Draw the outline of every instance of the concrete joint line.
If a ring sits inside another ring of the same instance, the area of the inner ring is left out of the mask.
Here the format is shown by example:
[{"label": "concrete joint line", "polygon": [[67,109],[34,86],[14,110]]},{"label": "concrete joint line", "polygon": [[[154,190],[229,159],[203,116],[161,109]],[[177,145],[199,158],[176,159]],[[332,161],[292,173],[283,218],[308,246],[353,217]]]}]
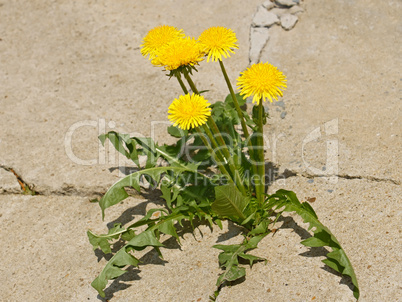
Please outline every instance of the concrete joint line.
[{"label": "concrete joint line", "polygon": [[[370,176],[351,175],[345,174],[338,174],[334,175],[331,175],[331,177],[340,178],[349,180],[358,179],[374,182],[379,182],[388,183],[396,185],[401,185],[401,182],[399,181],[387,178],[381,178]],[[288,178],[296,176],[299,176],[307,178],[324,177],[328,177],[328,175],[320,174],[312,174],[304,172],[303,173],[299,173],[292,170],[286,169],[288,175],[287,179]]]}]

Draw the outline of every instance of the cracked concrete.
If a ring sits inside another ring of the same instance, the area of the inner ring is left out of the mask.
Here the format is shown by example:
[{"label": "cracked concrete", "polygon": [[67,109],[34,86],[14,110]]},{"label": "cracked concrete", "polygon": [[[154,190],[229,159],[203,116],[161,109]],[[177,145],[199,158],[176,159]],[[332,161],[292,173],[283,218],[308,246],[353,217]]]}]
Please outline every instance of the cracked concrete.
[{"label": "cracked concrete", "polygon": [[[98,261],[87,241],[85,232],[88,228],[100,233],[106,231],[106,223],[101,221],[99,207],[82,197],[1,195],[0,200],[0,221],[2,225],[0,253],[11,255],[4,258],[0,270],[0,282],[3,295],[10,301],[99,301],[96,294],[89,284],[105,263],[104,259]],[[402,193],[400,187],[391,184],[341,179],[336,185],[317,179],[310,184],[305,177],[296,176],[287,180],[286,184],[276,183],[270,188],[271,193],[280,188],[297,191],[301,200],[316,198],[312,204],[318,216],[335,234],[345,248],[359,277],[362,296],[360,301],[395,301],[399,291],[401,273],[399,267],[401,238],[399,224],[401,217],[400,197]],[[277,224],[278,231],[264,239],[254,254],[268,258],[268,264],[256,263],[251,270],[247,268],[247,277],[244,282],[222,289],[217,301],[311,301],[314,297],[318,301],[353,301],[347,280],[323,269],[321,252],[318,248],[311,251],[298,243],[308,233],[294,225],[305,227],[298,217],[287,216]],[[210,247],[217,243],[233,244],[241,241],[238,228],[226,224],[223,231],[215,229],[213,233],[205,226],[200,227],[203,236],[197,231],[194,237],[188,233],[183,236],[181,250],[171,241],[166,242],[167,248],[162,250],[165,261],[160,261],[154,253],[137,253],[143,262],[139,269],[132,269],[128,274],[112,283],[107,292],[109,301],[177,301],[178,294],[182,297],[179,301],[208,301],[208,296],[212,295],[219,270],[217,263],[218,251]],[[107,210],[106,220],[127,223],[133,219],[137,219],[153,204],[142,198],[130,198],[120,204]],[[24,221],[17,219],[22,216],[26,217]]]},{"label": "cracked concrete", "polygon": [[0,168],[0,193],[5,194],[9,194],[22,193],[22,191],[21,187],[18,182],[17,179],[13,173],[1,167]]},{"label": "cracked concrete", "polygon": [[[400,225],[401,213],[400,197],[402,192],[401,187],[386,183],[377,183],[359,179],[350,180],[342,179],[335,185],[318,178],[311,184],[304,177],[291,177],[285,184],[277,183],[270,188],[271,193],[281,188],[295,191],[301,200],[315,200],[311,204],[319,217],[334,233],[342,244],[355,268],[361,289],[361,297],[359,301],[393,301],[399,298],[401,273],[399,259],[401,255],[400,249],[402,242]],[[300,226],[305,228],[299,217],[290,216],[281,221],[279,231],[267,240],[262,241],[258,249],[253,252],[258,256],[269,257],[269,264],[258,263],[248,270],[246,280],[239,285],[222,288],[218,301],[355,301],[351,295],[347,280],[340,280],[340,277],[325,270],[319,260],[322,252],[318,249],[309,249],[299,244],[299,239],[305,235],[305,231],[294,227],[294,220]]]},{"label": "cracked concrete", "polygon": [[[363,179],[372,182],[381,182],[388,183],[396,185],[401,185],[400,181],[392,180],[394,179],[383,178],[379,178],[367,176],[366,177],[362,176],[358,176],[343,174],[342,175],[338,174],[336,175],[331,175],[330,177],[346,179]],[[324,174],[314,174],[304,173],[298,174],[297,172],[293,171],[287,169],[286,171],[292,175],[289,176],[300,176],[308,178],[328,178],[328,175]]]},{"label": "cracked concrete", "polygon": [[[334,151],[334,162],[338,162],[337,171],[332,174],[347,175],[376,179],[388,179],[397,184],[401,183],[401,170],[400,150],[402,145],[400,120],[401,114],[400,90],[402,83],[400,76],[401,59],[399,55],[400,23],[394,11],[401,4],[391,0],[377,7],[364,1],[343,2],[335,1],[321,5],[314,1],[306,3],[306,12],[302,14],[303,18],[294,29],[285,34],[282,30],[274,27],[270,29],[270,43],[281,47],[267,47],[262,51],[261,60],[268,61],[278,66],[283,66],[289,80],[284,99],[286,109],[278,108],[279,112],[270,107],[271,119],[267,130],[276,135],[276,150],[268,150],[268,158],[275,156],[277,161],[285,168],[303,173],[320,174],[318,170],[328,169],[329,151]],[[283,110],[287,112],[286,119],[281,119],[279,115]],[[385,36],[384,32],[395,33]],[[346,17],[353,11],[353,17]],[[271,147],[274,139],[270,136]],[[332,148],[327,145],[334,141]]]},{"label": "cracked concrete", "polygon": [[[87,229],[105,233],[107,225],[101,221],[99,207],[87,200],[100,196],[120,177],[119,168],[131,165],[107,145],[102,149],[97,139],[98,134],[111,130],[153,137],[160,142],[170,142],[165,132],[167,122],[166,109],[179,90],[179,85],[165,78],[162,71],[140,56],[138,45],[149,29],[160,24],[175,25],[194,37],[210,26],[222,25],[234,29],[241,47],[225,64],[232,84],[249,63],[250,31],[253,15],[263,0],[241,1],[168,2],[156,0],[132,3],[99,1],[95,3],[54,1],[32,2],[0,1],[0,189],[1,254],[5,255],[0,270],[0,288],[7,301],[101,301],[89,284],[104,265],[103,259],[98,263],[85,235]],[[281,102],[265,105],[271,115],[266,128],[266,159],[279,168],[278,174],[288,177],[276,179],[270,190],[285,188],[294,190],[302,201],[315,197],[314,207],[319,217],[338,237],[354,264],[360,283],[363,301],[396,301],[401,287],[401,233],[400,222],[401,171],[400,80],[401,60],[399,53],[402,25],[398,14],[401,4],[397,1],[330,1],[310,0],[302,2],[303,11],[295,28],[287,33],[278,26],[269,29],[269,42],[263,45],[259,60],[273,63],[288,76],[288,88]],[[270,259],[269,265],[256,264],[243,283],[221,289],[219,301],[296,301],[351,301],[352,293],[340,277],[323,270],[319,255],[313,258],[301,244],[292,221],[286,220],[274,237],[266,238],[257,252]],[[185,235],[182,252],[171,245],[166,250],[166,263],[159,263],[152,253],[144,256],[145,265],[116,280],[108,291],[108,301],[155,300],[176,301],[179,293],[185,293],[181,301],[206,301],[215,289],[218,251],[210,248],[218,240],[237,242],[237,231],[226,225],[224,231],[211,234],[203,227],[204,238]],[[222,100],[228,92],[216,65],[203,62],[194,78],[197,85],[209,90],[205,96],[212,101]],[[109,210],[107,219],[139,218],[147,203],[139,196]],[[43,196],[22,196],[24,184]],[[198,17],[189,18],[195,11]]]}]

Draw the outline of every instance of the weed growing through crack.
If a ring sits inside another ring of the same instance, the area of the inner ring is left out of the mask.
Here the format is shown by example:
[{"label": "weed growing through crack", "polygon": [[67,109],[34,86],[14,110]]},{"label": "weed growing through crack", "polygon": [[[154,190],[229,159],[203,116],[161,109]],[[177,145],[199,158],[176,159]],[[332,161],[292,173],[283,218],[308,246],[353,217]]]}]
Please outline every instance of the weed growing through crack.
[{"label": "weed growing through crack", "polygon": [[[223,63],[238,46],[236,36],[232,30],[222,27],[212,27],[203,32],[198,39],[184,36],[183,31],[170,26],[160,26],[151,30],[144,39],[141,52],[153,65],[163,67],[170,78],[176,78],[184,94],[178,96],[167,109],[169,120],[174,124],[168,128],[168,133],[178,141],[171,145],[159,145],[151,139],[110,132],[99,137],[103,144],[107,138],[118,151],[136,164],[141,169],[117,181],[99,201],[103,219],[107,208],[120,202],[128,197],[127,187],[132,187],[140,192],[141,179],[145,178],[159,189],[165,202],[164,207],[149,210],[143,218],[124,228],[118,223],[105,234],[98,235],[88,230],[89,240],[94,249],[100,249],[106,254],[114,254],[92,284],[101,297],[105,297],[104,290],[109,281],[125,274],[125,266],[138,266],[139,261],[134,252],[152,246],[160,256],[163,245],[160,241],[161,234],[172,236],[180,243],[177,229],[185,221],[189,221],[192,226],[196,219],[211,226],[217,225],[222,229],[222,220],[229,220],[242,228],[244,239],[236,245],[213,245],[221,251],[218,261],[223,271],[217,279],[215,297],[223,284],[243,278],[247,272],[241,262],[248,261],[251,267],[255,262],[267,260],[247,253],[257,247],[259,242],[271,232],[275,223],[284,212],[296,212],[315,235],[302,241],[303,245],[311,247],[328,247],[333,250],[326,254],[325,264],[336,271],[351,278],[354,296],[358,300],[359,294],[357,279],[351,264],[340,244],[330,230],[321,223],[310,204],[306,202],[301,203],[293,191],[279,190],[275,194],[267,195],[263,134],[268,115],[264,109],[263,102],[277,100],[286,88],[286,76],[275,67],[267,63],[258,63],[241,72],[237,82],[240,92],[235,94]],[[205,57],[212,62],[218,62],[229,91],[225,100],[212,103],[205,99],[192,80],[192,73],[197,71],[196,67]],[[254,105],[250,115],[245,109],[245,97],[252,97]],[[113,253],[111,248],[116,241],[125,243],[117,252]],[[145,167],[140,166],[140,156],[146,157]],[[141,226],[143,231],[136,233]]]}]

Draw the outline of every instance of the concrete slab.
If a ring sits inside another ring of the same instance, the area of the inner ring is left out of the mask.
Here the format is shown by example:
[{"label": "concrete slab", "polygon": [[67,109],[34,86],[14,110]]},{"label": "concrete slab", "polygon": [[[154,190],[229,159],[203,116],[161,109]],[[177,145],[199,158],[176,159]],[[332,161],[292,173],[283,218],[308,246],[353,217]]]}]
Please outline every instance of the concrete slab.
[{"label": "concrete slab", "polygon": [[[158,25],[167,24],[183,28],[187,34],[196,37],[208,27],[220,25],[232,28],[237,34],[240,48],[226,66],[233,83],[239,73],[248,63],[249,37],[249,26],[254,12],[260,0],[246,1],[210,1],[192,2],[141,1],[136,3],[103,1],[91,4],[82,2],[72,3],[47,1],[23,3],[12,1],[3,2],[0,8],[0,103],[0,164],[14,168],[28,184],[35,184],[36,191],[46,194],[94,195],[107,189],[119,177],[118,168],[111,174],[108,169],[127,165],[126,161],[116,156],[115,151],[101,148],[97,139],[98,134],[113,130],[145,136],[151,136],[151,128],[158,140],[166,139],[167,109],[172,100],[181,94],[179,85],[173,81],[169,81],[162,69],[153,67],[140,53],[139,46],[148,31]],[[194,79],[201,89],[212,89],[205,97],[214,101],[223,99],[228,93],[218,65],[204,63]],[[197,11],[197,18],[188,18]]]},{"label": "concrete slab", "polygon": [[[52,197],[13,195],[0,195],[0,221],[2,228],[0,235],[1,242],[0,253],[4,255],[0,269],[0,290],[5,301],[107,301],[100,298],[90,284],[104,266],[106,262],[101,253],[94,253],[86,235],[88,229],[101,233],[107,232],[106,222],[101,222],[100,209],[97,204],[90,203],[88,199],[68,196]],[[165,242],[167,248],[163,249],[164,261],[160,260],[156,253],[146,250],[136,255],[144,262],[139,268],[131,268],[127,274],[112,282],[106,291],[107,299],[119,301],[130,301],[134,300],[145,301],[176,301],[179,294],[184,301],[208,301],[208,296],[213,294],[215,283],[220,270],[217,264],[218,250],[210,248],[220,238],[227,238],[224,231],[211,233],[207,227],[201,225],[202,237],[199,231],[195,231],[195,237],[188,233],[184,235],[181,248],[171,240]],[[145,209],[156,205],[148,205],[144,199],[130,198],[122,203],[107,210],[107,221],[117,220],[123,224],[142,217]]]},{"label": "concrete slab", "polygon": [[[312,204],[321,222],[333,232],[344,248],[357,274],[361,292],[360,301],[394,301],[399,300],[402,276],[400,263],[402,242],[400,222],[402,210],[400,199],[402,192],[400,186],[362,180],[348,180],[342,179],[335,185],[317,178],[312,183],[303,177],[292,177],[284,181],[276,183],[269,189],[272,193],[281,188],[295,191],[301,201],[316,198]],[[267,265],[256,263],[251,270],[247,269],[247,277],[243,283],[222,288],[218,301],[351,301],[355,301],[349,287],[349,281],[325,267],[322,261],[323,249],[311,249],[301,245],[300,241],[308,236],[305,230],[295,226],[295,222],[302,227],[306,227],[299,217],[289,216],[277,224],[278,230],[273,236],[266,237],[254,252],[257,256],[266,257],[269,261]]]},{"label": "concrete slab", "polygon": [[20,186],[16,177],[13,173],[4,169],[0,167],[0,193],[7,193],[9,194],[22,193],[21,186]]},{"label": "concrete slab", "polygon": [[[197,36],[207,27],[220,25],[232,28],[237,34],[240,48],[225,64],[232,82],[248,64],[252,16],[262,1],[212,1],[194,2],[153,0],[130,3],[123,1],[106,2],[2,1],[0,6],[0,166],[10,167],[42,196],[19,196],[18,182],[0,168],[0,200],[1,245],[0,290],[7,301],[101,301],[89,284],[106,263],[95,256],[84,232],[89,228],[97,232],[106,232],[98,206],[89,202],[89,197],[101,195],[120,176],[119,171],[129,164],[108,147],[100,147],[96,136],[110,130],[153,137],[160,142],[169,141],[165,134],[167,105],[180,93],[179,86],[166,78],[161,70],[152,66],[138,52],[142,37],[152,28],[163,23],[184,29],[187,34]],[[350,257],[359,279],[363,301],[397,301],[401,287],[401,229],[400,225],[401,167],[400,87],[400,1],[323,1],[311,0],[301,3],[303,9],[296,27],[287,33],[278,26],[270,28],[270,39],[261,55],[261,61],[270,61],[288,76],[288,89],[283,100],[269,106],[271,118],[267,127],[267,159],[278,165],[287,176],[297,173],[307,175],[275,180],[271,190],[282,188],[293,189],[301,199],[316,198],[313,205],[322,221],[335,233]],[[350,301],[353,294],[340,277],[322,269],[320,251],[310,252],[299,244],[301,231],[295,227],[291,218],[286,218],[275,236],[265,238],[257,252],[270,260],[267,266],[256,264],[242,283],[222,289],[218,301],[307,301]],[[211,233],[202,227],[203,238],[186,234],[181,252],[173,243],[164,253],[166,262],[161,262],[151,253],[142,255],[146,264],[113,282],[107,291],[109,301],[176,301],[180,293],[182,301],[206,301],[215,289],[216,278],[220,271],[217,265],[218,250],[209,248],[219,240],[238,243],[235,230]],[[201,89],[211,89],[204,95],[213,102],[221,100],[228,94],[217,64],[202,63],[194,79]],[[124,223],[140,217],[147,206],[142,198],[132,199],[107,211],[107,222],[119,219]],[[338,176],[322,179],[313,175]]]},{"label": "concrete slab", "polygon": [[[266,157],[289,169],[308,174],[327,174],[332,165],[336,166],[339,174],[344,175],[391,180],[397,183],[401,182],[401,168],[400,151],[402,144],[402,129],[400,123],[402,109],[400,100],[402,83],[400,76],[402,65],[402,59],[400,55],[401,29],[400,11],[401,3],[397,1],[329,1],[324,4],[318,0],[313,0],[303,3],[306,11],[299,16],[299,23],[293,30],[286,32],[277,27],[270,28],[270,39],[261,54],[261,61],[267,61],[279,67],[288,76],[288,88],[284,95],[284,109],[274,105],[270,106],[271,118],[267,130],[270,147]],[[287,113],[285,119],[280,118],[283,112]]]},{"label": "concrete slab", "polygon": [[[86,235],[87,228],[102,233],[107,231],[106,222],[102,222],[98,205],[91,203],[85,198],[56,196],[52,197],[13,195],[0,195],[0,220],[2,227],[0,253],[4,255],[0,269],[0,290],[7,301],[100,301],[90,284],[106,263],[99,253],[93,252]],[[401,273],[399,261],[401,256],[400,215],[402,211],[399,199],[402,193],[400,186],[359,180],[341,180],[335,185],[316,178],[312,183],[303,177],[292,177],[271,186],[272,191],[280,188],[291,189],[297,192],[301,200],[316,197],[313,205],[321,221],[331,229],[342,244],[355,268],[361,287],[362,301],[395,301],[401,286]],[[278,232],[264,239],[254,254],[268,258],[268,264],[257,263],[248,273],[244,282],[222,289],[218,301],[265,301],[269,299],[277,301],[311,301],[314,297],[319,301],[353,301],[350,289],[338,275],[322,269],[322,250],[310,250],[298,243],[307,233],[295,225],[293,218],[288,217],[277,224]],[[220,272],[217,263],[218,250],[210,248],[215,244],[233,244],[241,241],[238,230],[225,224],[223,232],[216,229],[212,234],[206,226],[200,226],[202,237],[197,230],[194,237],[188,233],[183,236],[181,251],[171,240],[166,242],[167,248],[162,250],[165,261],[160,261],[155,253],[146,251],[138,255],[144,263],[137,269],[129,269],[129,273],[112,282],[106,291],[108,301],[176,301],[179,296],[181,301],[208,301],[208,296],[213,294],[217,277]],[[146,209],[156,205],[139,198],[130,198],[122,203],[107,210],[107,221],[128,223],[133,219],[139,219]],[[295,221],[305,227],[296,216]]]}]

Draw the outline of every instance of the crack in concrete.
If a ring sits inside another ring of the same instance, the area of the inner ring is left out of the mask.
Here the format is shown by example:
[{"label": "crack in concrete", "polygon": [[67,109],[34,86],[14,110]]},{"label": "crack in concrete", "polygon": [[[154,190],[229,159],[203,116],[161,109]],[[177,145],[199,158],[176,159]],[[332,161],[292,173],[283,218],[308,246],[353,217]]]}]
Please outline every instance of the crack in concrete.
[{"label": "crack in concrete", "polygon": [[[0,169],[3,169],[10,172],[14,174],[21,188],[23,194],[30,195],[53,196],[75,196],[97,198],[102,197],[105,193],[105,191],[97,191],[89,188],[87,189],[78,189],[73,186],[69,185],[64,186],[58,190],[53,190],[49,192],[34,189],[36,185],[32,184],[29,184],[23,180],[23,179],[13,168],[0,165]],[[275,177],[274,182],[279,179],[285,179],[298,176],[311,179],[318,177],[336,177],[349,180],[357,179],[375,182],[387,183],[395,185],[401,185],[401,182],[393,179],[387,178],[381,178],[370,176],[366,176],[343,174],[333,175],[315,174],[311,174],[306,172],[302,172],[302,173],[287,169],[280,175],[282,177]],[[5,192],[1,192],[0,195],[17,195],[22,193]]]},{"label": "crack in concrete", "polygon": [[286,178],[297,176],[305,177],[305,178],[326,177],[336,177],[344,179],[358,179],[370,181],[375,182],[379,182],[388,183],[396,185],[401,185],[401,182],[399,181],[388,178],[381,178],[370,176],[351,175],[347,174],[328,175],[322,174],[315,174],[305,173],[307,172],[300,173],[287,169],[286,168],[283,174],[287,177]]},{"label": "crack in concrete", "polygon": [[45,196],[71,196],[88,197],[92,197],[90,198],[97,197],[101,197],[107,192],[103,191],[104,192],[85,190],[79,190],[75,188],[72,186],[67,186],[69,187],[59,190],[55,190],[48,193],[40,192],[39,190],[39,194]]},{"label": "crack in concrete", "polygon": [[[4,170],[13,173],[16,178],[16,179],[20,186],[23,194],[30,195],[39,195],[41,194],[37,192],[33,189],[34,187],[34,185],[30,185],[22,179],[22,178],[13,168],[2,165],[0,165],[0,168]],[[8,193],[11,194],[17,194],[15,193]],[[7,194],[7,192],[4,193]]]}]

